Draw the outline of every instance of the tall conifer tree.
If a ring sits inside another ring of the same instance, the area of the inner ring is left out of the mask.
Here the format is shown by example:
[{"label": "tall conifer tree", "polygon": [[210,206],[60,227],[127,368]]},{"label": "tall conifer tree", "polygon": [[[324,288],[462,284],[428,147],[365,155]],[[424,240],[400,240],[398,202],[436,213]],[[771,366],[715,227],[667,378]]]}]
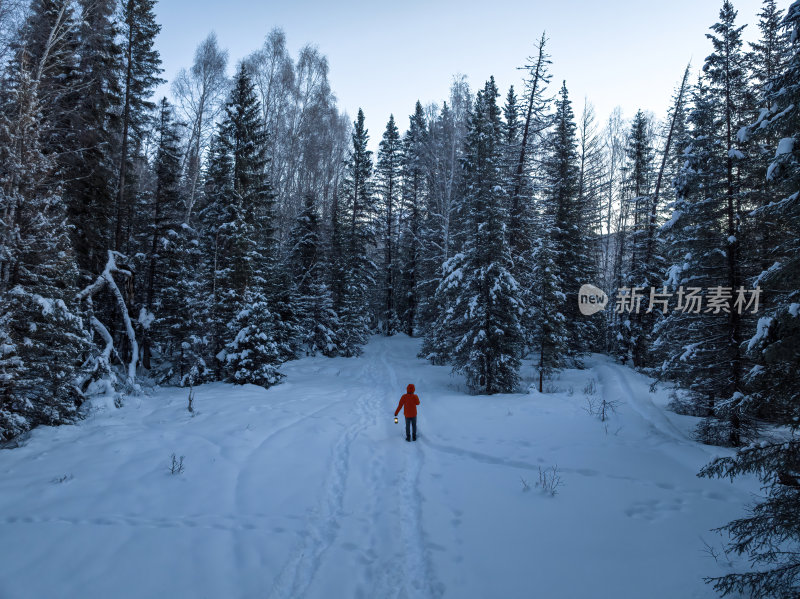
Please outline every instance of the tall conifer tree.
[{"label": "tall conifer tree", "polygon": [[375,265],[371,257],[376,239],[375,224],[377,209],[373,188],[371,151],[367,150],[368,132],[365,127],[363,110],[359,110],[351,138],[352,146],[345,167],[345,176],[340,196],[339,228],[342,247],[343,292],[338,309],[342,325],[342,351],[347,357],[361,354],[361,346],[366,343],[370,324],[369,294],[375,280]]},{"label": "tall conifer tree", "polygon": [[115,221],[115,249],[125,252],[133,214],[134,200],[131,192],[129,176],[135,149],[139,143],[155,106],[150,99],[153,89],[164,81],[158,76],[162,72],[159,52],[155,48],[155,39],[162,27],[156,22],[154,9],[157,0],[123,0],[121,29],[122,39],[122,98],[121,133]]},{"label": "tall conifer tree", "polygon": [[[464,249],[445,264],[444,275],[436,297],[442,302],[439,316],[430,333],[427,345],[436,351],[440,347],[455,371],[463,374],[471,390],[489,394],[514,391],[518,386],[520,359],[523,347],[523,338],[519,320],[523,307],[519,299],[519,288],[511,273],[511,256],[506,229],[508,214],[503,163],[502,128],[495,84],[492,77],[477,95],[467,136],[464,163],[466,190],[462,203]],[[438,360],[440,356],[432,355],[431,359]]]},{"label": "tall conifer tree", "polygon": [[397,234],[399,199],[401,191],[401,171],[402,151],[399,131],[391,114],[378,150],[376,170],[377,190],[380,195],[379,215],[380,219],[380,244],[383,250],[382,273],[379,279],[382,283],[379,293],[379,319],[382,332],[386,335],[392,335],[400,328],[396,307],[395,289],[398,285],[397,274]]}]

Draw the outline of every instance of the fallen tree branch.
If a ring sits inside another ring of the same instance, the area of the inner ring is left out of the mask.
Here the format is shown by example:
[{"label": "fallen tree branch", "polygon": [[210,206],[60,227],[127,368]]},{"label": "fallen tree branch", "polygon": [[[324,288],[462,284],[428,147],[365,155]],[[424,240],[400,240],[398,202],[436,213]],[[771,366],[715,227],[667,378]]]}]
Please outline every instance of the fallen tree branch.
[{"label": "fallen tree branch", "polygon": [[[131,358],[127,366],[127,382],[131,387],[135,387],[136,370],[139,353],[138,344],[131,319],[123,296],[114,278],[113,274],[120,274],[130,280],[134,277],[132,271],[126,268],[121,268],[117,263],[118,258],[126,258],[123,254],[109,249],[107,262],[103,271],[96,280],[81,291],[76,297],[81,301],[87,301],[91,307],[93,296],[99,291],[107,287],[112,294],[123,319],[127,337],[131,346]],[[93,327],[106,344],[98,362],[110,368],[110,360],[112,351],[119,356],[113,346],[113,340],[106,326],[93,315],[90,320]]]}]

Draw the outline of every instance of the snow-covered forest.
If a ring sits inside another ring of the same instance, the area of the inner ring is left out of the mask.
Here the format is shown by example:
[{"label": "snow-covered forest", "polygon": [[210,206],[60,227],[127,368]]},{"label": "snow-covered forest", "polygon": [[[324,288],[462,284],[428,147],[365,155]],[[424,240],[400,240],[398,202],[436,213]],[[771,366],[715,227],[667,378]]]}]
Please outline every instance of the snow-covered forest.
[{"label": "snow-covered forest", "polygon": [[[663,73],[675,85],[668,112],[654,115],[646,106],[627,119],[619,109],[601,120],[588,101],[576,103],[556,70],[545,33],[531,40],[531,55],[519,58],[525,85],[502,89],[489,72],[484,83],[454,75],[449,96],[431,102],[423,88],[407,115],[347,115],[338,108],[325,55],[311,44],[292,57],[281,29],[270,30],[262,46],[233,65],[213,33],[199,43],[193,61],[172,81],[163,81],[154,0],[0,0],[0,446],[6,456],[25,451],[35,429],[94,419],[93,405],[107,405],[106,423],[144,397],[200,393],[226,383],[286,390],[309,364],[379,364],[371,344],[414,352],[394,364],[417,358],[448,370],[465,403],[480,395],[491,405],[516,396],[514,409],[561,394],[560,377],[581,379],[592,413],[614,412],[620,397],[598,396],[581,371],[614,373],[667,399],[658,408],[658,423],[677,417],[704,463],[696,464],[702,479],[758,480],[755,502],[711,525],[724,526],[725,552],[742,557],[733,567],[709,573],[710,590],[729,596],[796,598],[800,591],[800,143],[800,5],[765,0],[758,15],[739,15],[730,0],[722,2],[717,22],[708,24],[708,55],[681,73]],[[607,308],[585,315],[578,290],[587,283],[606,293]],[[301,596],[311,582],[297,578],[279,587],[284,596]],[[409,596],[444,596],[434,583]],[[744,25],[759,32],[754,43],[742,40]],[[338,456],[345,474],[350,438]],[[155,98],[154,91],[167,82],[170,97]],[[310,567],[301,552],[294,574]],[[614,382],[620,394],[633,393],[630,385]],[[400,370],[397,398],[406,385]],[[534,412],[546,427],[547,411]],[[369,139],[381,140],[373,156]]]}]

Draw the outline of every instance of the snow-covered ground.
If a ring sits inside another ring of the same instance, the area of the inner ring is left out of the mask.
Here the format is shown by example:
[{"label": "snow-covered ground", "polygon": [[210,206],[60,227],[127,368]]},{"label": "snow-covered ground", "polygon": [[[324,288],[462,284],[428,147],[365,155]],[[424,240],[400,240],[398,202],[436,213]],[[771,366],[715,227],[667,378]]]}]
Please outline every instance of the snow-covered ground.
[{"label": "snow-covered ground", "polygon": [[[603,357],[593,355],[586,370],[564,371],[550,393],[485,397],[466,395],[457,377],[417,359],[418,341],[402,337],[373,339],[359,359],[308,358],[285,365],[286,382],[271,389],[214,384],[196,388],[196,416],[187,412],[187,390],[170,388],[130,400],[122,409],[101,411],[75,426],[36,429],[24,447],[0,451],[0,599],[183,598],[545,598],[682,599],[716,596],[701,577],[725,572],[724,555],[718,563],[704,551],[703,539],[719,548],[720,539],[708,530],[740,515],[758,487],[751,481],[730,482],[696,478],[696,473],[718,450],[689,441],[688,433],[696,420],[664,411],[665,393],[649,394],[648,379]],[[406,443],[392,413],[407,384],[414,383],[421,400],[418,443]],[[620,402],[607,427],[586,412],[585,386],[594,378],[597,397]],[[552,497],[535,486],[540,470],[557,466],[563,484]],[[184,458],[184,473],[172,475],[168,470],[173,453]]]}]

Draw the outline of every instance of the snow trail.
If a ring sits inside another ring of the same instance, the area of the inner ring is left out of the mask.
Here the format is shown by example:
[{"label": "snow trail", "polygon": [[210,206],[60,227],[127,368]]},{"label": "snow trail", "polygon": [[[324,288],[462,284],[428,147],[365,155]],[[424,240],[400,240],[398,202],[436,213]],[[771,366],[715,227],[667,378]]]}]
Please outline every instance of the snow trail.
[{"label": "snow trail", "polygon": [[[405,457],[405,467],[401,484],[401,517],[405,550],[404,573],[405,597],[425,599],[431,599],[438,596],[433,590],[438,588],[423,534],[421,518],[422,496],[420,489],[420,478],[424,461],[424,450],[417,442],[411,442]],[[389,379],[389,394],[393,389],[398,398],[405,392],[405,386],[399,383],[396,372],[397,368],[389,364],[387,356],[388,352],[385,341],[381,348],[380,358]],[[422,405],[419,412],[423,413]]]},{"label": "snow trail", "polygon": [[[701,579],[724,572],[713,560],[697,560],[706,531],[741,515],[756,485],[700,479],[695,474],[712,452],[686,436],[692,420],[663,413],[664,394],[652,400],[645,377],[600,356],[587,360],[588,370],[564,370],[559,383],[570,391],[523,395],[468,396],[447,369],[417,360],[418,339],[373,337],[360,358],[309,358],[285,364],[286,382],[269,389],[214,384],[197,387],[197,414],[186,413],[186,390],[165,388],[117,410],[99,413],[73,427],[38,428],[24,447],[0,453],[0,539],[0,595],[4,599],[137,599],[150,596],[296,599],[471,599],[530,596],[532,583],[541,597],[714,598]],[[408,383],[414,383],[421,398],[419,441],[407,444],[391,416]],[[582,409],[585,399],[577,392],[595,378],[600,398],[622,401],[609,430]],[[521,483],[535,483],[539,467],[558,466],[565,483],[555,498]],[[186,472],[172,476],[166,467],[170,453],[186,456]]]},{"label": "snow trail", "polygon": [[297,597],[303,597],[314,579],[324,553],[334,541],[339,529],[350,466],[350,447],[359,432],[370,424],[368,409],[370,391],[360,391],[355,406],[356,420],[338,440],[332,451],[330,472],[324,487],[323,496],[315,514],[311,518],[303,535],[302,544],[288,561],[278,577],[269,598],[290,599]]},{"label": "snow trail", "polygon": [[[678,430],[661,410],[655,406],[649,396],[649,386],[642,376],[634,371],[617,364],[611,363],[609,359],[604,359],[599,369],[600,382],[603,387],[603,391],[608,400],[619,400],[624,399],[629,406],[660,435],[681,445],[690,444],[694,445],[682,432]],[[611,392],[616,388],[616,393]]]}]

